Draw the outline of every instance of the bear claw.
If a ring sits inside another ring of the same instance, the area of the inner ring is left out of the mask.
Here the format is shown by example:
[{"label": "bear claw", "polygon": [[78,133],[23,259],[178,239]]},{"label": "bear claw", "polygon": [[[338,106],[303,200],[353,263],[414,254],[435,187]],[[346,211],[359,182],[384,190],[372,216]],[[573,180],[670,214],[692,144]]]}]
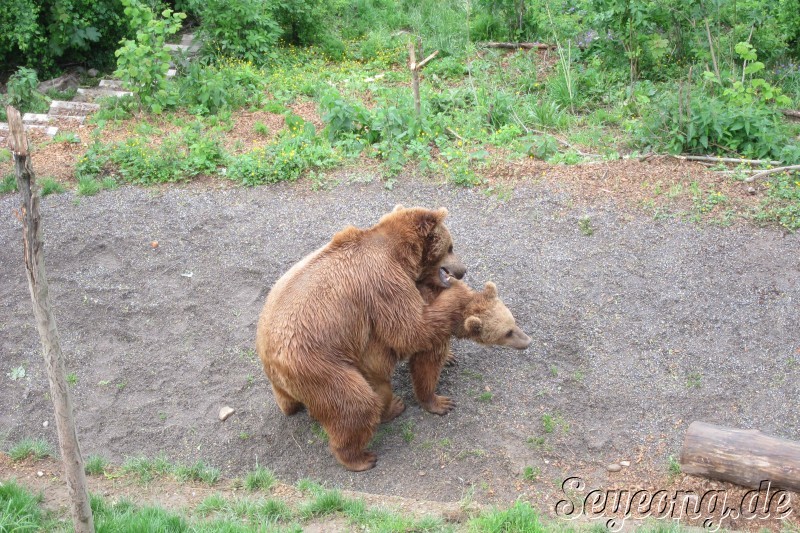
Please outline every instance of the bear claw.
[{"label": "bear claw", "polygon": [[432,401],[423,406],[428,412],[439,415],[444,415],[451,411],[456,405],[452,399],[448,397],[435,395]]}]

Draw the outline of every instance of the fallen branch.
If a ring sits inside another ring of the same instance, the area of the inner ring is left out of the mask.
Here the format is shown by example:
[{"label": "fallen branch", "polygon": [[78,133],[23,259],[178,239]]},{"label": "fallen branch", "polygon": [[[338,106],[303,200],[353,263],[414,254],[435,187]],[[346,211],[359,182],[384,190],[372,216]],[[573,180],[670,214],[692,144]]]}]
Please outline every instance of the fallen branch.
[{"label": "fallen branch", "polygon": [[556,49],[555,45],[533,42],[481,42],[476,45],[487,48],[514,49],[528,49],[526,50],[534,49],[543,50]]},{"label": "fallen branch", "polygon": [[779,167],[759,172],[743,180],[748,183],[753,182],[758,179],[765,177],[769,175],[783,172],[800,171],[800,165],[793,165],[789,166]]},{"label": "fallen branch", "polygon": [[780,161],[748,159],[708,156],[679,155],[671,155],[669,156],[681,160],[716,163],[730,163],[756,165],[779,165]]},{"label": "fallen branch", "polygon": [[780,111],[782,112],[781,113],[788,117],[798,119],[800,119],[800,110],[794,110],[784,109]]},{"label": "fallen branch", "polygon": [[464,138],[462,137],[455,131],[451,128],[446,126],[445,130],[454,137],[459,140],[463,142],[464,142]]}]

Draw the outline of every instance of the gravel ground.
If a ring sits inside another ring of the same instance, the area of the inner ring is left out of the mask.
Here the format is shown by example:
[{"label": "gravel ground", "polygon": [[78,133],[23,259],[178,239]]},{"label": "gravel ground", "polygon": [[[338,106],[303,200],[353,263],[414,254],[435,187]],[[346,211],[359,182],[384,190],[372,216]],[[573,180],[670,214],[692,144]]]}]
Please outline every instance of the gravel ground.
[{"label": "gravel ground", "polygon": [[[470,495],[480,502],[508,502],[522,495],[551,510],[563,478],[579,475],[594,485],[698,483],[689,478],[667,479],[667,457],[678,454],[687,424],[699,419],[800,441],[800,238],[773,230],[744,226],[724,228],[654,220],[609,206],[575,208],[567,196],[550,192],[542,185],[520,184],[506,202],[475,191],[402,178],[390,192],[379,183],[355,182],[316,192],[292,185],[220,190],[124,188],[79,200],[70,192],[43,199],[48,277],[69,372],[78,378],[73,390],[84,453],[99,453],[118,463],[130,456],[164,454],[183,463],[203,459],[232,477],[264,464],[289,483],[305,476],[347,489],[452,502]],[[271,284],[290,266],[346,225],[369,226],[396,204],[448,207],[457,252],[469,268],[466,280],[477,288],[490,279],[533,342],[525,352],[454,343],[459,364],[444,371],[439,391],[455,398],[459,407],[444,418],[424,413],[415,403],[406,367],[397,370],[394,387],[410,408],[380,432],[373,446],[380,456],[376,469],[360,474],[344,471],[329,453],[319,429],[305,413],[289,418],[280,414],[253,350],[256,319]],[[9,444],[27,436],[56,441],[47,383],[21,259],[20,226],[13,214],[18,197],[6,194],[0,198],[0,433]],[[626,459],[633,465],[609,474],[605,465]],[[216,416],[224,404],[237,410],[225,423]],[[594,234],[584,236],[578,222],[588,215]],[[19,365],[27,369],[25,378],[13,381],[8,374]]]}]

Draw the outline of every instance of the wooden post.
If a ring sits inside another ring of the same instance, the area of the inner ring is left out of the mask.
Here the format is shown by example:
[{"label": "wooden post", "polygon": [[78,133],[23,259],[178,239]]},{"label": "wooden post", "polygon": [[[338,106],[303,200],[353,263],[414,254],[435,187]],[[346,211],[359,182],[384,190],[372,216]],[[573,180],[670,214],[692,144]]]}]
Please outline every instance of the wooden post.
[{"label": "wooden post", "polygon": [[424,66],[438,55],[439,51],[437,50],[417,64],[416,60],[416,56],[414,40],[412,37],[408,42],[409,56],[409,66],[412,77],[412,86],[414,101],[415,112],[418,118],[421,112],[421,102],[419,90],[419,73]]},{"label": "wooden post", "polygon": [[731,429],[696,421],[689,426],[685,438],[680,459],[682,472],[732,482],[746,487],[759,488],[761,481],[769,480],[773,486],[800,492],[800,443],[765,435],[756,430]]},{"label": "wooden post", "polygon": [[27,139],[19,111],[8,105],[9,141],[15,163],[17,184],[22,201],[20,214],[23,226],[23,241],[24,259],[33,308],[42,345],[53,405],[61,455],[65,471],[75,531],[80,533],[95,532],[84,468],[73,415],[73,409],[65,374],[64,362],[55,320],[51,310],[45,267],[39,208],[40,199],[29,155]]}]

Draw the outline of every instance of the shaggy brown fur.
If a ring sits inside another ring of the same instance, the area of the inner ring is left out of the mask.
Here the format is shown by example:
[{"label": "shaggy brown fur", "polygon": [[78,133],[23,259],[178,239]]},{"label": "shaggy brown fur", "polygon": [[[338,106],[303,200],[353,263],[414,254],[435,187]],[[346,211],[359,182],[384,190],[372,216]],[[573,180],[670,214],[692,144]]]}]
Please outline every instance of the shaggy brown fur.
[{"label": "shaggy brown fur", "polygon": [[[364,450],[384,413],[391,408],[393,398],[389,380],[397,360],[392,355],[429,351],[444,343],[462,316],[457,292],[445,292],[427,306],[415,285],[418,279],[434,279],[433,272],[445,272],[438,278],[443,286],[449,285],[447,272],[461,278],[465,270],[452,251],[452,238],[443,223],[447,210],[406,209],[399,206],[369,229],[346,228],[335,235],[330,243],[301,260],[279,279],[269,293],[257,326],[256,347],[279,406],[286,415],[296,414],[304,405],[327,432],[332,453],[348,469],[358,471],[373,468],[377,455]],[[366,349],[373,343],[387,348],[380,351]]]}]

